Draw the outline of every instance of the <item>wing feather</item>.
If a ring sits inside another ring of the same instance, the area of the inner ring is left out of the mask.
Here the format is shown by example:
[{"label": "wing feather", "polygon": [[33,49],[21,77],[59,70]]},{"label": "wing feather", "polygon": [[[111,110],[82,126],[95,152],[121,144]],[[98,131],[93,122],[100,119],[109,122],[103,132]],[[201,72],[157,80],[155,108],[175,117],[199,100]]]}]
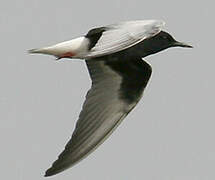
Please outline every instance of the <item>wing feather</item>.
[{"label": "wing feather", "polygon": [[101,29],[101,31],[94,31],[97,32],[92,35],[96,38],[95,34],[98,33],[97,41],[95,45],[91,48],[89,52],[86,56],[87,59],[102,56],[109,54],[115,53],[128,48],[142,41],[147,38],[149,38],[159,33],[164,25],[164,21],[154,20],[141,20],[137,21],[129,21],[116,24],[110,25],[106,27],[98,28],[96,29]]},{"label": "wing feather", "polygon": [[[135,80],[139,79],[144,82],[140,87],[139,83],[138,86],[133,86],[133,84],[129,82],[126,84],[126,88],[130,88],[133,90],[136,88],[142,92],[146,85],[146,81],[148,81],[151,74],[151,69],[149,65],[140,59],[128,61],[119,61],[121,62],[115,61],[110,63],[106,63],[105,57],[104,60],[96,61],[86,61],[87,65],[92,81],[92,87],[88,92],[81,112],[71,139],[67,144],[64,151],[60,155],[57,160],[53,163],[52,167],[46,171],[46,176],[50,176],[58,173],[72,166],[78,162],[85,157],[103,142],[114,130],[126,116],[135,106],[139,100],[142,93],[140,93],[136,99],[131,101],[127,101],[123,98],[127,95],[121,95],[122,93],[126,93],[125,89],[123,89],[125,81],[127,80],[123,73],[127,73],[124,71],[129,68],[129,80]],[[115,68],[119,65],[119,66],[123,68]],[[148,70],[148,74],[144,73]],[[120,64],[123,62],[123,66]]]}]

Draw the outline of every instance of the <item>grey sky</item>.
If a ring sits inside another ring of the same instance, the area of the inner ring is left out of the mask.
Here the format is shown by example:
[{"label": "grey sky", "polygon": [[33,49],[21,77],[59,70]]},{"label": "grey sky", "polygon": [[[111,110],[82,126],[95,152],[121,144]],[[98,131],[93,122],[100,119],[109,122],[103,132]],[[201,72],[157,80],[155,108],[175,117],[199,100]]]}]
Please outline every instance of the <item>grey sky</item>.
[{"label": "grey sky", "polygon": [[199,1],[189,0],[173,1],[169,0],[159,1],[115,0],[103,1],[99,0],[89,1],[84,0],[74,1],[39,1],[16,0],[1,2],[0,11],[0,26],[1,48],[0,75],[1,90],[0,97],[0,139],[1,143],[0,164],[0,179],[33,180],[42,180],[45,171],[57,157],[70,137],[82,105],[86,92],[89,88],[90,84],[89,78],[84,61],[70,60],[54,61],[53,57],[48,56],[30,55],[26,53],[27,49],[48,45],[77,37],[84,34],[92,27],[108,24],[125,20],[148,19],[163,19],[166,23],[165,30],[171,33],[177,40],[190,43],[196,48],[192,49],[173,48],[147,58],[153,69],[153,74],[143,98],[134,110],[128,116],[108,140],[86,159],[74,167],[56,176],[49,178],[55,180],[69,180],[73,179],[84,180],[88,179],[99,180],[137,180],[141,179],[154,180],[211,180],[215,179],[214,109],[215,105],[214,64],[214,5],[212,0]]}]

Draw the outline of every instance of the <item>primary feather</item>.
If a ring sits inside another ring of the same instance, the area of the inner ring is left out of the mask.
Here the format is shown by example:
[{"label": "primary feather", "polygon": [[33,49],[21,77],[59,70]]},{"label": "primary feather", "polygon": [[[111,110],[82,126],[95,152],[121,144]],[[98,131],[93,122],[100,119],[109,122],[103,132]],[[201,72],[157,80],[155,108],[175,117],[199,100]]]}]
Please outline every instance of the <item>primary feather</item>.
[{"label": "primary feather", "polygon": [[[101,29],[103,32],[101,36],[98,40],[94,47],[90,49],[88,53],[85,58],[89,58],[102,56],[124,50],[142,41],[147,38],[149,38],[155,35],[161,31],[161,27],[165,24],[164,23],[163,21],[150,20],[146,20],[144,21],[132,21],[124,22],[107,26],[106,26],[104,30],[103,26]],[[97,30],[98,32],[98,27]]]},{"label": "primary feather", "polygon": [[[136,105],[139,100],[151,74],[151,67],[140,58],[129,60],[125,59],[117,59],[117,61],[106,63],[106,58],[103,58],[96,61],[91,60],[86,62],[92,81],[92,87],[88,92],[74,132],[71,139],[66,146],[64,150],[53,164],[51,168],[46,171],[46,176],[54,175],[72,166],[85,157],[103,142],[113,131],[127,115]],[[127,71],[129,71],[130,76],[127,78]],[[130,96],[133,96],[132,101]],[[121,67],[120,70],[117,66]],[[130,82],[127,82],[128,78]],[[136,85],[135,82],[139,82]],[[139,93],[139,96],[135,95]],[[119,63],[120,60],[121,66]]]}]

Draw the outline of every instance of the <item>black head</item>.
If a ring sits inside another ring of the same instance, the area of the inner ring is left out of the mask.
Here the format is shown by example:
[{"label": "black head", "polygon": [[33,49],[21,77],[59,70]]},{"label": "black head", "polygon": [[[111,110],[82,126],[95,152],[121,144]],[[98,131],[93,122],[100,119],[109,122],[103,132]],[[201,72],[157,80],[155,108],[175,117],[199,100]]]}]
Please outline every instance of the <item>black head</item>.
[{"label": "black head", "polygon": [[192,48],[192,46],[177,41],[169,34],[167,32],[161,31],[161,32],[154,36],[143,41],[144,47],[145,45],[144,51],[147,51],[147,55],[156,53],[165,49],[172,47],[183,47]]}]

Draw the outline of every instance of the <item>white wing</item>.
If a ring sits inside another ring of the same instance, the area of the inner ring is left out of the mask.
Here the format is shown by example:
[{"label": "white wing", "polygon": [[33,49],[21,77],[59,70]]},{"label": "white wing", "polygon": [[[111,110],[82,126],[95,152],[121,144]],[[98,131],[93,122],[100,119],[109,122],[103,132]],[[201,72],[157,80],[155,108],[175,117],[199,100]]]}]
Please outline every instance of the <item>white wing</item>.
[{"label": "white wing", "polygon": [[[110,54],[123,50],[135,45],[136,44],[147,38],[149,38],[159,33],[164,25],[164,21],[152,20],[140,20],[138,21],[129,21],[111,25],[105,27],[93,29],[93,30],[97,30],[95,32],[90,35],[94,36],[98,33],[100,37],[99,36],[98,40],[93,48],[92,46],[92,48],[86,56],[85,58],[89,59],[90,58],[102,56],[109,54]],[[98,31],[101,29],[102,33]],[[93,32],[92,30],[88,33]]]}]

